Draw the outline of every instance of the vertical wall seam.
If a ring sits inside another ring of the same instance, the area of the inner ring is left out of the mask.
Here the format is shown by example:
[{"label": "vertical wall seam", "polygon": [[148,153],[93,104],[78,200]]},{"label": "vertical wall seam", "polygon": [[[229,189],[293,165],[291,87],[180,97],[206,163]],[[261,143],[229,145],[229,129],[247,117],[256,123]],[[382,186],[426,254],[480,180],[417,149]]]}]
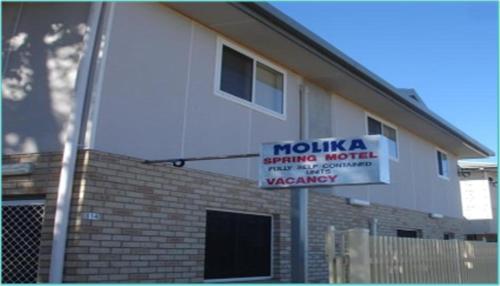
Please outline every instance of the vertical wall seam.
[{"label": "vertical wall seam", "polygon": [[335,96],[334,94],[330,94],[331,113],[331,133],[332,137],[337,137],[337,129],[335,117],[336,117],[336,101]]},{"label": "vertical wall seam", "polygon": [[412,192],[413,205],[413,209],[417,209],[417,205],[416,186],[415,177],[414,170],[415,172],[414,159],[413,144],[413,140],[409,140],[410,144],[409,148],[410,152],[410,162],[411,170],[410,168],[411,178],[412,181],[411,182],[413,194]]},{"label": "vertical wall seam", "polygon": [[188,117],[188,110],[190,87],[191,64],[192,62],[192,54],[194,35],[194,23],[191,19],[190,23],[191,27],[190,35],[190,39],[188,53],[187,72],[185,89],[184,100],[184,105],[181,136],[181,145],[180,156],[183,157],[185,156],[185,145],[186,129]]},{"label": "vertical wall seam", "polygon": [[[253,118],[252,113],[253,113],[251,109],[248,110],[249,114],[248,135],[247,148],[247,153],[252,153],[251,149],[252,131],[252,124],[253,124],[252,120]],[[251,172],[250,173],[251,168],[251,165],[252,159],[250,158],[245,160],[247,160],[247,178],[252,179],[250,178]]]}]

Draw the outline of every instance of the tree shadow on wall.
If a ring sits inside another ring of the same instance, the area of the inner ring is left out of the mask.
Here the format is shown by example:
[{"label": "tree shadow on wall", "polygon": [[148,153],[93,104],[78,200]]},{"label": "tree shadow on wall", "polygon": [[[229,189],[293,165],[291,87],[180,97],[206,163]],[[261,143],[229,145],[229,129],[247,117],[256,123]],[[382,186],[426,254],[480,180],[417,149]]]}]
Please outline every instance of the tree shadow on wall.
[{"label": "tree shadow on wall", "polygon": [[[88,32],[88,28],[84,22],[89,5],[80,3],[56,4],[33,4],[3,3],[2,24],[3,28],[2,77],[2,106],[3,150],[4,154],[61,151],[66,136],[65,130],[74,102],[74,89],[79,61],[82,52],[84,35]],[[83,16],[78,19],[73,12]]]}]

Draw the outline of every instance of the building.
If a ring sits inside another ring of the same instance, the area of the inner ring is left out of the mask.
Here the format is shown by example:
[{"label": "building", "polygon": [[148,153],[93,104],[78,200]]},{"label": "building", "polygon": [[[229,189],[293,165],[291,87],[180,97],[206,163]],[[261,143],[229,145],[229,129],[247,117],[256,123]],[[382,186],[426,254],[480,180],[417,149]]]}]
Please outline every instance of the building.
[{"label": "building", "polygon": [[[255,153],[262,142],[299,139],[302,132],[307,138],[344,137],[381,133],[390,140],[390,185],[346,186],[314,190],[309,193],[308,275],[311,282],[325,282],[328,272],[324,254],[324,234],[329,225],[339,228],[369,227],[380,235],[463,239],[466,233],[461,211],[457,159],[492,157],[493,152],[448,123],[428,109],[414,90],[395,88],[269,5],[260,3],[3,3],[3,203],[3,259],[3,281],[100,282],[113,281],[170,282],[235,281],[263,279],[287,282],[291,279],[290,190],[265,191],[256,187],[257,158],[188,162],[184,168],[144,164],[144,160]],[[18,241],[31,239],[22,257],[30,257],[31,270],[20,268]],[[346,198],[358,199],[369,206],[350,205]]]},{"label": "building", "polygon": [[485,240],[489,242],[497,242],[497,177],[498,179],[497,167],[496,163],[461,161],[459,161],[460,173],[459,171],[461,188],[462,208],[464,217],[469,220],[465,228],[466,235],[466,239],[471,240]]}]

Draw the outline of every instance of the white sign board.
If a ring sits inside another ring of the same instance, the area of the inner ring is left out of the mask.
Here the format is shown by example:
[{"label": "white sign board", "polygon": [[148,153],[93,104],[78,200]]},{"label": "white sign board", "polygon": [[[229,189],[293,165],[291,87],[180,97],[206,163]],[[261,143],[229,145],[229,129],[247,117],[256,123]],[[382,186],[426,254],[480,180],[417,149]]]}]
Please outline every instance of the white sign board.
[{"label": "white sign board", "polygon": [[485,179],[480,180],[470,180],[460,181],[461,196],[462,204],[462,208],[463,214],[465,218],[471,220],[488,219],[492,219],[492,211],[490,194],[489,187],[489,182]]},{"label": "white sign board", "polygon": [[310,140],[267,143],[262,144],[260,155],[259,172],[259,187],[268,189],[302,187],[362,184],[386,184],[390,182],[389,174],[388,143],[386,138],[380,135],[368,135],[351,138],[327,138]]}]

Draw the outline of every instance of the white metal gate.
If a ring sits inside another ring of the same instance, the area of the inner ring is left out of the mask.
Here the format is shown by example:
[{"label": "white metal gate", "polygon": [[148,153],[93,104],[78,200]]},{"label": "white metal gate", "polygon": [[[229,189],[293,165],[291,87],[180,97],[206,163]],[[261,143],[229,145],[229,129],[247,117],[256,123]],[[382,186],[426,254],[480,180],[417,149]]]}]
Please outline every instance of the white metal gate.
[{"label": "white metal gate", "polygon": [[473,241],[421,239],[379,236],[368,236],[368,230],[362,229],[354,229],[342,232],[336,231],[332,227],[327,234],[326,248],[330,271],[330,283],[495,283],[497,279],[497,244]]},{"label": "white metal gate", "polygon": [[2,201],[2,283],[32,283],[37,282],[39,254],[42,224],[44,212],[44,200],[18,200],[14,201]]}]

